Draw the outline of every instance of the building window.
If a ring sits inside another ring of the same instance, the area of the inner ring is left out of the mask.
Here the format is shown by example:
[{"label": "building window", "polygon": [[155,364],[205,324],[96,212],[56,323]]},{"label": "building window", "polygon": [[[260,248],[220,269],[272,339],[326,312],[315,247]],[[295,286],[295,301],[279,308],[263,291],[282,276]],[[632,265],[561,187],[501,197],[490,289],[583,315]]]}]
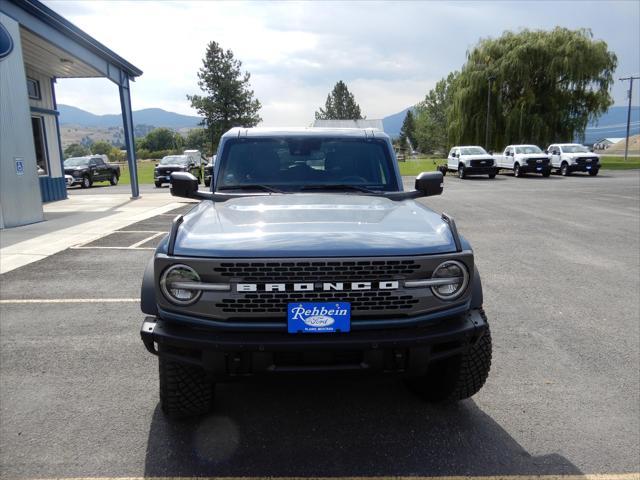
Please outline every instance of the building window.
[{"label": "building window", "polygon": [[46,145],[44,124],[44,120],[42,117],[34,116],[32,118],[32,128],[34,139],[34,145],[36,157],[37,169],[38,175],[49,175],[49,171],[47,159]]},{"label": "building window", "polygon": [[39,81],[27,77],[27,83],[28,95],[30,99],[41,100],[41,96],[40,85]]}]

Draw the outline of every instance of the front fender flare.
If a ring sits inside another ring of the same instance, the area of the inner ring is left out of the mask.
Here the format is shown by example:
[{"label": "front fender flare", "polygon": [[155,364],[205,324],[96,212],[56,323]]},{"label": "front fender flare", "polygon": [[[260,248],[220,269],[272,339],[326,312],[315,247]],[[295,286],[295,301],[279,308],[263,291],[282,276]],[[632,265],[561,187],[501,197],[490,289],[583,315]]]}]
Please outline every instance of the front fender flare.
[{"label": "front fender flare", "polygon": [[144,314],[158,316],[158,311],[155,293],[154,257],[152,257],[146,266],[141,287],[141,309]]},{"label": "front fender flare", "polygon": [[471,289],[472,287],[471,306],[470,304],[471,309],[477,309],[482,307],[483,303],[483,293],[480,274],[477,267],[475,267],[474,272]]}]

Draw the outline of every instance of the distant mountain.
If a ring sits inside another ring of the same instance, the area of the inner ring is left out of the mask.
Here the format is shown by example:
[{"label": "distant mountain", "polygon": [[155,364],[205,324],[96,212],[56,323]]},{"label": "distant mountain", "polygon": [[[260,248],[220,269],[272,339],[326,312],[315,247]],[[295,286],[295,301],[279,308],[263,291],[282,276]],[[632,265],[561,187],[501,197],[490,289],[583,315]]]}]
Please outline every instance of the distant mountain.
[{"label": "distant mountain", "polygon": [[[589,144],[604,138],[617,138],[626,136],[627,106],[613,106],[595,122],[590,123],[585,132],[584,143]],[[399,112],[383,118],[384,131],[392,137],[398,137],[405,117],[409,107]],[[632,106],[631,115],[631,123],[630,134],[633,135],[640,133],[640,107],[636,106]]]},{"label": "distant mountain", "polygon": [[[202,118],[195,116],[183,115],[157,108],[151,108],[133,111],[134,125],[150,125],[156,127],[163,127],[175,129],[197,127]],[[59,118],[62,125],[71,124],[86,127],[108,128],[122,126],[122,116],[119,114],[113,114],[97,115],[73,106],[59,104],[58,107],[60,114]]]},{"label": "distant mountain", "polygon": [[399,137],[401,128],[405,118],[406,114],[411,107],[408,107],[400,112],[393,114],[382,119],[384,131],[386,133],[390,136],[394,138]]},{"label": "distant mountain", "polygon": [[[624,106],[613,106],[596,122],[592,122],[586,129],[584,143],[588,144],[593,143],[604,138],[621,138],[626,137],[626,127],[628,107]],[[640,107],[636,106],[632,106],[631,111],[630,135],[634,135],[640,133]]]}]

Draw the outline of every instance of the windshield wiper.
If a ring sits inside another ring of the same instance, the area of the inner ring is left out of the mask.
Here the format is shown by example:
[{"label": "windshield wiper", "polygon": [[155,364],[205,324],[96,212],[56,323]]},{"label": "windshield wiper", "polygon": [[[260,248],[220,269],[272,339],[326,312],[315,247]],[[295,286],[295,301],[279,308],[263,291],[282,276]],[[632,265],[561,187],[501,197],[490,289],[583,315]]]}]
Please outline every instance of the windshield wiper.
[{"label": "windshield wiper", "polygon": [[324,185],[320,184],[318,185],[306,185],[301,187],[299,191],[312,190],[345,190],[356,191],[364,193],[373,194],[379,194],[381,193],[370,189],[363,187],[355,185],[343,184],[332,184]]},{"label": "windshield wiper", "polygon": [[285,193],[284,191],[268,185],[254,184],[243,184],[241,185],[234,185],[222,186],[217,190],[259,190],[267,192],[276,193]]}]

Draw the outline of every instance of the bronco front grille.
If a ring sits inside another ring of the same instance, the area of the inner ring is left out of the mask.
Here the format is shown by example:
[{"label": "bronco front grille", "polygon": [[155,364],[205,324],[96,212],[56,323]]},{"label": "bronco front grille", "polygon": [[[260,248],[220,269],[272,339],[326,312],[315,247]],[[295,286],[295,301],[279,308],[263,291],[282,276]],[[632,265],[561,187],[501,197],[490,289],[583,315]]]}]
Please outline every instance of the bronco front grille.
[{"label": "bronco front grille", "polygon": [[240,279],[247,282],[277,282],[285,279],[289,282],[312,281],[353,281],[375,279],[387,280],[396,279],[402,279],[420,270],[422,266],[413,260],[373,260],[369,261],[333,261],[277,262],[244,262],[222,263],[213,269],[218,275],[232,279]]},{"label": "bronco front grille", "polygon": [[[346,291],[344,292],[315,292],[293,293],[258,293],[246,294],[241,298],[225,298],[215,306],[225,313],[245,314],[250,313],[261,313],[270,316],[286,315],[287,304],[301,302],[350,302],[352,310],[352,317],[366,316],[370,317],[374,311],[393,310],[399,313],[404,310],[409,310],[420,301],[413,296],[391,291],[372,291],[360,292]],[[256,318],[256,322],[264,319]]]}]

